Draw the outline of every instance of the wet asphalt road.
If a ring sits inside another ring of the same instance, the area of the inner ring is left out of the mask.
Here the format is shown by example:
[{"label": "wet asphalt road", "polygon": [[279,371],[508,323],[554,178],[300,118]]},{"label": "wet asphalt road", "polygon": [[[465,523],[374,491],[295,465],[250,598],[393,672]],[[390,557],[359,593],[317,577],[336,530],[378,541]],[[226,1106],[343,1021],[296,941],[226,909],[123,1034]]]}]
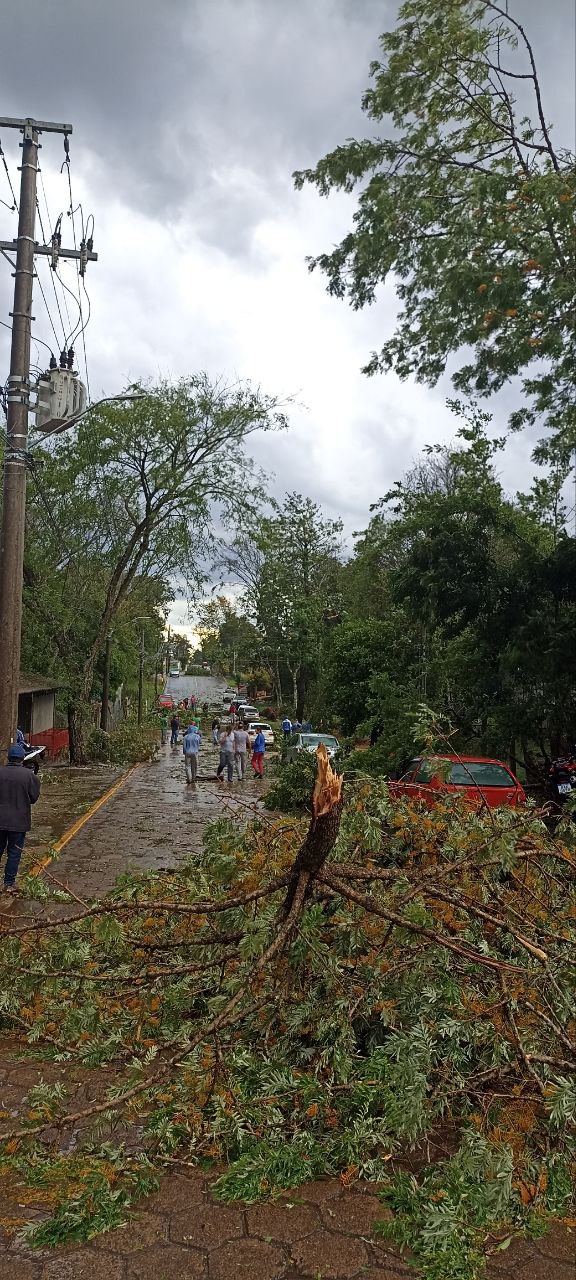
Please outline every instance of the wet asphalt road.
[{"label": "wet asphalt road", "polygon": [[157,758],[150,763],[137,766],[114,796],[94,814],[65,848],[53,868],[58,879],[84,900],[95,898],[107,892],[123,871],[153,870],[169,872],[185,861],[190,854],[202,851],[202,833],[207,823],[224,813],[242,818],[253,816],[250,806],[255,803],[259,808],[266,786],[249,775],[243,783],[235,782],[230,786],[215,779],[218,756],[208,734],[204,734],[199,763],[199,776],[196,785],[186,785],[182,746],[161,745]]},{"label": "wet asphalt road", "polygon": [[182,675],[177,677],[167,677],[164,690],[164,694],[177,702],[190,697],[195,696],[200,706],[206,702],[212,707],[222,708],[222,696],[227,686],[226,682],[222,677],[204,676],[186,676]]}]

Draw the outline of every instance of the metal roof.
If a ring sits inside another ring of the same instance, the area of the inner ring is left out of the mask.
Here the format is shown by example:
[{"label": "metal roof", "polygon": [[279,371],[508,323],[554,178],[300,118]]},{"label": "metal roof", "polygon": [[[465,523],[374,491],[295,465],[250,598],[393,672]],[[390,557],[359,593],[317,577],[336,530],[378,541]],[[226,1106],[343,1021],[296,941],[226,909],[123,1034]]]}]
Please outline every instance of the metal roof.
[{"label": "metal roof", "polygon": [[55,692],[60,686],[52,680],[43,676],[37,676],[31,673],[25,672],[20,673],[18,690],[19,694],[25,694],[43,692]]}]

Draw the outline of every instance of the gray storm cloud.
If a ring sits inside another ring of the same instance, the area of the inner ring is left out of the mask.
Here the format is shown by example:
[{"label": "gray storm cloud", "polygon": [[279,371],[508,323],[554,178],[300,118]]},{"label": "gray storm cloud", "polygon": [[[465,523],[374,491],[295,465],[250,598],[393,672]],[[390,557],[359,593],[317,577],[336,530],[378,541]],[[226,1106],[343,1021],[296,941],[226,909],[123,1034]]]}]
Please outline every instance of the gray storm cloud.
[{"label": "gray storm cloud", "polygon": [[[338,197],[324,202],[313,192],[294,192],[292,170],[310,165],[345,138],[370,134],[374,127],[361,113],[361,99],[380,32],[394,24],[397,0],[89,0],[27,0],[23,19],[21,0],[2,0],[2,114],[72,121],[72,170],[85,206],[95,213],[100,263],[88,274],[93,316],[87,337],[93,390],[115,392],[130,378],[184,373],[202,365],[216,376],[250,376],[269,391],[295,395],[294,430],[256,449],[259,463],[276,471],[275,492],[298,488],[320,497],[333,512],[344,511],[349,528],[361,527],[369,506],[399,477],[426,441],[450,437],[454,428],[442,401],[450,384],[431,390],[390,378],[366,380],[359,371],[367,355],[391,330],[396,306],[393,285],[386,286],[376,307],[359,315],[326,294],[321,279],[308,275],[304,257],[330,247],[349,227],[355,201]],[[532,35],[541,72],[545,107],[559,143],[574,146],[574,0],[509,0],[510,9]],[[45,138],[41,157],[53,213],[67,207],[60,139]],[[515,486],[530,475],[530,442],[515,438],[502,469]],[[11,281],[7,263],[0,263],[0,319],[8,321]],[[15,175],[18,139],[4,132],[1,139]],[[36,299],[37,333],[53,343],[40,299]],[[0,234],[14,235],[14,218],[0,205]],[[505,395],[491,405],[500,429],[509,406]],[[7,331],[0,328],[0,361],[7,368]]]}]

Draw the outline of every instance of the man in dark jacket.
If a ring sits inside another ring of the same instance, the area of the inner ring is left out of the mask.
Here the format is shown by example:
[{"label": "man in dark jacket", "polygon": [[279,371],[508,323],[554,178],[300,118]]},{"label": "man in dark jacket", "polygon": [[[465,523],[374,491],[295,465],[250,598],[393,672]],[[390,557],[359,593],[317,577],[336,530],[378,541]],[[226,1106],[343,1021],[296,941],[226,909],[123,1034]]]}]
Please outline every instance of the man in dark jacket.
[{"label": "man in dark jacket", "polygon": [[31,829],[31,805],[37,801],[40,793],[40,783],[38,777],[23,765],[25,751],[21,744],[15,743],[9,747],[7,765],[0,767],[0,859],[7,848],[7,853],[4,878],[4,891],[13,893],[26,833]]}]

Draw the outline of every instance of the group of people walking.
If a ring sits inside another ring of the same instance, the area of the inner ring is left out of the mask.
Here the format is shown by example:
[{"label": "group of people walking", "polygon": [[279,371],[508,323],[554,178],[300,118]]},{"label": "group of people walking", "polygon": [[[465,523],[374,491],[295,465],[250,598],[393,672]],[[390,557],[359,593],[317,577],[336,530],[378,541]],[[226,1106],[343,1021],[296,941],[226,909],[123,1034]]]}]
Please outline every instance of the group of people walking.
[{"label": "group of people walking", "polygon": [[235,768],[239,781],[245,780],[248,755],[251,754],[251,763],[255,776],[262,778],[264,773],[265,738],[261,730],[252,738],[246,729],[241,727],[233,728],[233,726],[220,728],[219,722],[215,720],[212,725],[212,738],[214,745],[219,747],[219,762],[216,776],[221,781],[226,773],[227,784],[233,784]]},{"label": "group of people walking", "polygon": [[[216,776],[218,780],[224,780],[224,774],[229,785],[233,783],[235,773],[240,781],[244,781],[247,771],[247,764],[249,756],[255,776],[262,778],[264,774],[265,738],[261,731],[252,737],[243,727],[221,726],[219,721],[214,719],[211,728],[212,743],[219,750],[219,759]],[[202,736],[198,722],[194,719],[185,729],[182,742],[187,784],[195,784],[198,774],[198,762],[202,741]],[[182,729],[179,715],[175,712],[170,722],[170,746],[177,746]],[[161,722],[162,732],[162,742],[166,743],[168,736],[168,720],[166,716]]]}]

